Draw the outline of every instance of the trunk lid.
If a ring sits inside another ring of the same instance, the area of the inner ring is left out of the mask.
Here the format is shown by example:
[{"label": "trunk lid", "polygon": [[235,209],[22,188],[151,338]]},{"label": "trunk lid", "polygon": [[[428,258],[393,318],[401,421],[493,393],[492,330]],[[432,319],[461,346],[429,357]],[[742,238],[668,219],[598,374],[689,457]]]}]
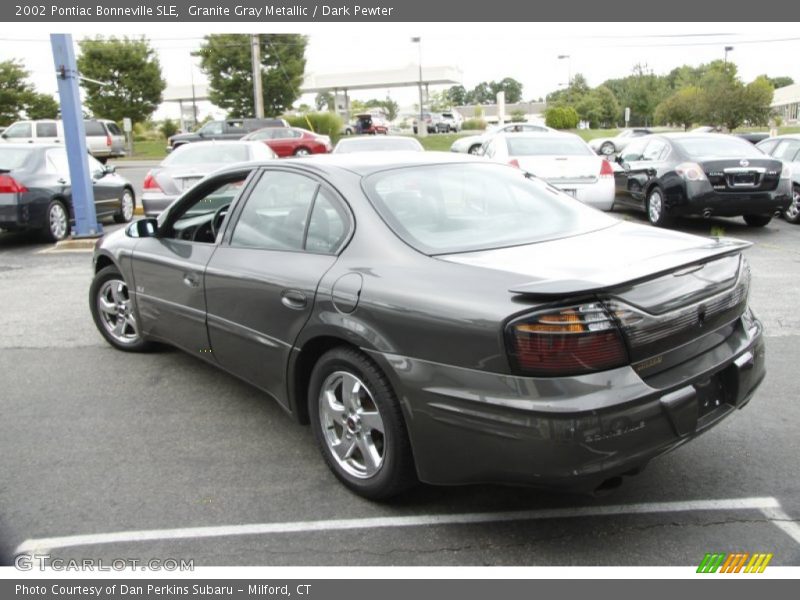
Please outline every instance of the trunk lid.
[{"label": "trunk lid", "polygon": [[782,165],[780,161],[766,157],[762,158],[726,159],[702,159],[698,161],[715,191],[735,193],[748,193],[775,190],[779,184]]},{"label": "trunk lid", "polygon": [[572,183],[577,184],[588,184],[595,183],[599,177],[602,157],[588,156],[523,156],[515,157],[521,168],[555,185]]}]

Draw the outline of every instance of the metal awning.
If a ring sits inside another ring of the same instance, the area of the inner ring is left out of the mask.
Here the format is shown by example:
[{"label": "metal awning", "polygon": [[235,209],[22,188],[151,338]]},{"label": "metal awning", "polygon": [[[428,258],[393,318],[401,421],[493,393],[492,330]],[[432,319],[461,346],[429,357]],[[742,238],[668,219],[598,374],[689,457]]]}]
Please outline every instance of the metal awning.
[{"label": "metal awning", "polygon": [[[417,86],[420,82],[419,66],[411,64],[403,68],[373,71],[363,71],[346,73],[326,74],[308,74],[301,88],[301,93],[315,93],[337,91],[346,91]],[[422,84],[427,85],[452,85],[459,84],[462,80],[462,73],[459,68],[448,66],[422,66]]]}]

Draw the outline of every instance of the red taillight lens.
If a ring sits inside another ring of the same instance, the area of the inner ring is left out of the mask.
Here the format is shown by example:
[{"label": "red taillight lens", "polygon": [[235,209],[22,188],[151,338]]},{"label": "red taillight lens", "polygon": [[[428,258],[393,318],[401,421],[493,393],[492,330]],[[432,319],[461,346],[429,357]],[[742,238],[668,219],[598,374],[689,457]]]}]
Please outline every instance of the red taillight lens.
[{"label": "red taillight lens", "polygon": [[613,177],[613,169],[609,161],[602,159],[601,161],[600,178],[609,177]]},{"label": "red taillight lens", "polygon": [[28,191],[28,190],[25,186],[21,184],[12,177],[8,175],[0,175],[0,193],[24,193]]},{"label": "red taillight lens", "polygon": [[510,160],[509,160],[508,164],[516,168],[521,168],[519,163],[517,159],[512,159]]},{"label": "red taillight lens", "polygon": [[106,142],[107,146],[110,147],[112,146],[112,139],[110,135],[107,135]]},{"label": "red taillight lens", "polygon": [[696,163],[687,163],[678,164],[678,166],[674,168],[677,173],[689,181],[702,181],[706,179],[705,173],[700,165]]},{"label": "red taillight lens", "polygon": [[153,176],[152,173],[148,173],[143,183],[143,189],[151,191],[162,191],[162,189]]},{"label": "red taillight lens", "polygon": [[541,376],[562,376],[584,374],[619,367],[628,363],[627,350],[616,324],[601,303],[589,303],[579,305],[547,310],[523,317],[508,326],[507,333],[512,359],[518,369],[526,374]]}]

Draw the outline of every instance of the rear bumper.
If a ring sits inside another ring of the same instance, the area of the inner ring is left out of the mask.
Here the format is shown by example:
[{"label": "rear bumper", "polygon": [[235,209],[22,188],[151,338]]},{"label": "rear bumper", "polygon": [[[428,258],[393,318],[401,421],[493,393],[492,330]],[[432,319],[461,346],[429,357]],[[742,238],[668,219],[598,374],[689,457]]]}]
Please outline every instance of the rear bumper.
[{"label": "rear bumper", "polygon": [[145,216],[152,217],[158,216],[162,212],[177,198],[177,195],[168,195],[164,194],[147,192],[143,194],[141,200],[143,209]]},{"label": "rear bumper", "polygon": [[[433,484],[497,483],[530,485],[590,492],[609,479],[640,469],[651,459],[693,439],[747,403],[765,375],[765,352],[760,322],[753,320],[748,326],[741,318],[734,333],[723,343],[679,367],[670,385],[668,373],[646,383],[630,366],[590,375],[567,378],[529,378],[478,371],[374,352],[370,353],[391,379],[404,410],[420,479]],[[711,379],[725,382],[727,392],[704,410],[700,405],[710,400],[704,390]],[[691,364],[703,364],[701,372],[692,372]]]},{"label": "rear bumper", "polygon": [[554,187],[566,191],[585,204],[604,211],[608,211],[612,209],[615,197],[615,183],[612,177],[598,179],[596,182],[590,184],[582,183],[563,183],[560,181],[549,181]]},{"label": "rear bumper", "polygon": [[712,216],[772,215],[778,212],[783,212],[791,203],[791,187],[788,182],[781,182],[776,190],[770,192],[748,191],[734,192],[720,192],[713,190],[708,182],[687,185],[686,193],[673,196],[667,195],[666,202],[666,209],[669,214],[675,216],[688,216],[703,215]]}]

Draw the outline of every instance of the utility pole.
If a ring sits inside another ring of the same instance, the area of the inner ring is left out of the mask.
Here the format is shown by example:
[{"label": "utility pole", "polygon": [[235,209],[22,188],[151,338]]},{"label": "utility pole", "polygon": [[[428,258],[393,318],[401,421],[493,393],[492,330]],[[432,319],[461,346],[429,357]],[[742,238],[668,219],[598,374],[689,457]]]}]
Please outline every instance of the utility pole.
[{"label": "utility pole", "polygon": [[259,34],[251,34],[251,51],[252,65],[253,85],[255,116],[257,118],[264,118],[264,107],[262,83],[261,70],[260,43],[260,38]]},{"label": "utility pole", "polygon": [[99,237],[102,233],[102,226],[97,222],[93,191],[93,174],[89,172],[85,130],[79,90],[79,78],[71,34],[50,34],[51,44],[56,74],[64,132],[65,143],[68,161],[72,206],[75,219],[75,229],[72,237],[77,238]]},{"label": "utility pole", "polygon": [[418,67],[419,65],[419,117],[417,131],[418,136],[427,136],[427,125],[424,119],[423,87],[422,59],[421,48],[421,37],[412,37],[411,39],[412,43],[418,44],[419,54]]}]

